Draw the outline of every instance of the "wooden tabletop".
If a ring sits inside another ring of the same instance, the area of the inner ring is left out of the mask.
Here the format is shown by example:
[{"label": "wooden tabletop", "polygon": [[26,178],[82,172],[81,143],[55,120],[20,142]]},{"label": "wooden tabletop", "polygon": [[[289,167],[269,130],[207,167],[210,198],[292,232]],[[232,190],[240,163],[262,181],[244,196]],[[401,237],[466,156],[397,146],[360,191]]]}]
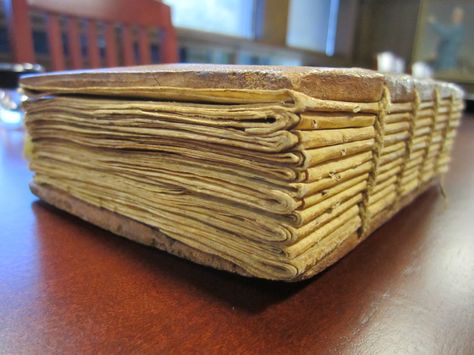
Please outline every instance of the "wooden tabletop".
[{"label": "wooden tabletop", "polygon": [[437,189],[431,189],[376,232],[349,255],[325,272],[308,281],[295,284],[274,283],[240,277],[203,267],[117,237],[38,201],[27,188],[31,176],[22,157],[22,132],[0,131],[0,353],[118,353],[210,353],[313,353],[474,354],[474,116],[464,118],[455,147],[455,158],[445,185],[448,198],[444,199]]}]

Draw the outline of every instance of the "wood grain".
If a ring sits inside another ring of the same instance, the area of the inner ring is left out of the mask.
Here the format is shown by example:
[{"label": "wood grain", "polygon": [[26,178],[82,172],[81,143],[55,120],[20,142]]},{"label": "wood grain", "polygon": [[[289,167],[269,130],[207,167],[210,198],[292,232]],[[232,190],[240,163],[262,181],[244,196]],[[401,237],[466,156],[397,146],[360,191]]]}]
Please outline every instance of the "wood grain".
[{"label": "wood grain", "polygon": [[100,54],[98,44],[98,34],[97,23],[94,21],[88,21],[87,26],[87,33],[88,43],[89,63],[91,68],[96,68],[100,67],[101,62],[100,61]]},{"label": "wood grain", "polygon": [[63,45],[61,35],[61,29],[60,25],[59,16],[55,14],[49,14],[47,20],[47,30],[49,43],[49,47],[52,64],[52,70],[60,71],[65,69],[65,58],[63,52]]},{"label": "wood grain", "polygon": [[273,283],[244,278],[202,267],[155,250],[116,237],[36,200],[27,188],[30,176],[21,152],[22,133],[0,131],[0,352],[15,353],[117,353],[183,353],[210,352],[233,353],[443,353],[474,353],[474,224],[471,219],[474,202],[474,116],[464,118],[455,147],[453,165],[446,179],[447,200],[435,189],[430,190],[388,222],[345,258],[317,277],[299,284]]},{"label": "wood grain", "polygon": [[[72,68],[77,69],[83,68],[83,63],[81,50],[80,37],[80,26],[79,22],[77,18],[72,17],[68,19],[68,29],[67,33],[69,38],[70,52],[71,50],[70,56],[71,54]],[[93,41],[89,46],[91,47],[94,46]]]}]

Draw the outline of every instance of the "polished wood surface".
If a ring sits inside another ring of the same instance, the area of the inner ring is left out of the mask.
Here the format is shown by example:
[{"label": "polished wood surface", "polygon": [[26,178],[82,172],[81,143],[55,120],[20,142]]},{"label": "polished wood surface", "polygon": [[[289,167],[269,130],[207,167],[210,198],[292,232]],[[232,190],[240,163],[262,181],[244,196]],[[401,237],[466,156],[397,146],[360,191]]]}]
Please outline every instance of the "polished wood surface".
[{"label": "polished wood surface", "polygon": [[431,189],[382,227],[340,262],[313,279],[297,284],[274,283],[240,277],[203,267],[117,237],[40,202],[30,193],[27,186],[30,176],[21,152],[23,136],[20,132],[0,132],[0,353],[124,353],[304,353],[474,354],[474,116],[464,118],[455,148],[453,165],[445,183],[446,200],[437,189]]}]

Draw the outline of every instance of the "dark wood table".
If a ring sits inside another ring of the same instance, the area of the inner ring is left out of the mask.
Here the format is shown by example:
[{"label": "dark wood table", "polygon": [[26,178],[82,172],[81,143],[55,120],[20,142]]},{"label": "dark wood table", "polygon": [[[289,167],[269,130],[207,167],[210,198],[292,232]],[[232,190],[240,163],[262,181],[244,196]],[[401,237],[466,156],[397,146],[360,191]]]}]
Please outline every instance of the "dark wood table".
[{"label": "dark wood table", "polygon": [[295,284],[274,283],[240,277],[203,267],[117,237],[38,201],[29,191],[27,185],[31,177],[21,153],[23,136],[20,132],[0,132],[0,353],[96,353],[99,349],[103,353],[211,352],[230,353],[307,353],[474,354],[474,116],[464,118],[455,148],[455,158],[445,183],[448,199],[443,199],[438,189],[432,188],[375,233],[354,251],[330,269],[309,281]]}]

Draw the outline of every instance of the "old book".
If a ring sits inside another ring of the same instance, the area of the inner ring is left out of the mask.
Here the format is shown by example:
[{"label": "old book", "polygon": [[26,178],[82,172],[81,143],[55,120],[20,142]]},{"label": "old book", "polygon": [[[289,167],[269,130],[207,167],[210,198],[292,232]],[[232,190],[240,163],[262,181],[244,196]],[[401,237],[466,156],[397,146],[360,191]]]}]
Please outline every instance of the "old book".
[{"label": "old book", "polygon": [[452,144],[462,109],[462,92],[453,85],[431,81],[417,81],[408,76],[386,76],[369,70],[296,67],[220,66],[211,65],[157,65],[149,66],[49,74],[24,78],[21,85],[30,98],[25,104],[30,166],[35,174],[30,189],[47,202],[117,234],[203,264],[249,276],[277,280],[294,281],[312,276],[345,255],[381,224],[433,183],[447,170]]}]

